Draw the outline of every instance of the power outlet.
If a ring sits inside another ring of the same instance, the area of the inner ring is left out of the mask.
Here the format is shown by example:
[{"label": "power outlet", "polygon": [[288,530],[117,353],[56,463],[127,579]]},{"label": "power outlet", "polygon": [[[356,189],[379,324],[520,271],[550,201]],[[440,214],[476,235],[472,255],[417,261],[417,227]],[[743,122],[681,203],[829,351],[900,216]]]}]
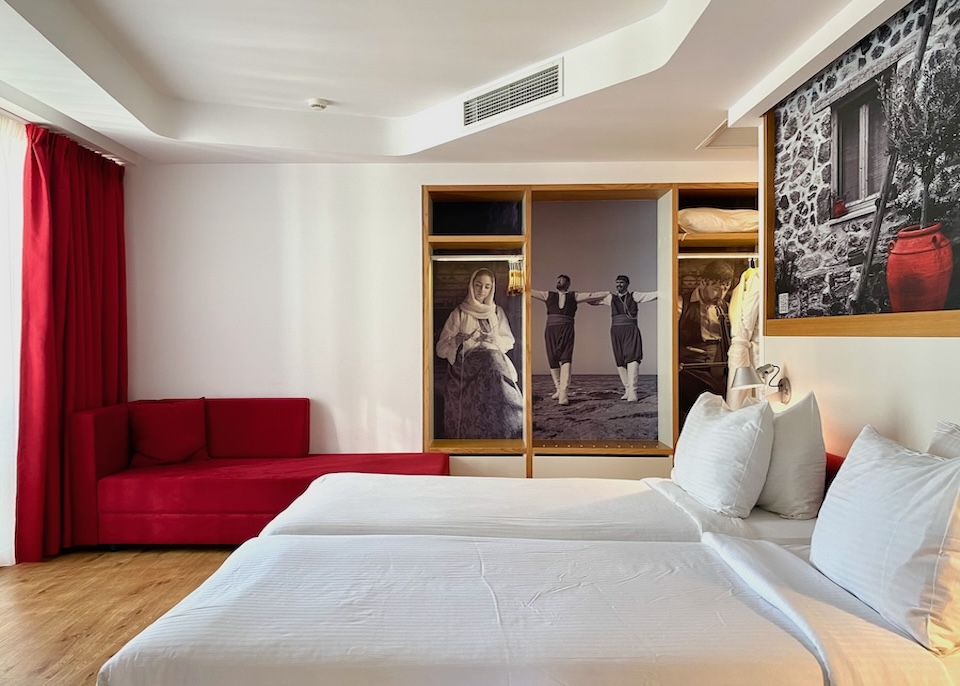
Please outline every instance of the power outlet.
[{"label": "power outlet", "polygon": [[789,309],[789,293],[779,293],[778,296],[778,314],[787,314]]}]

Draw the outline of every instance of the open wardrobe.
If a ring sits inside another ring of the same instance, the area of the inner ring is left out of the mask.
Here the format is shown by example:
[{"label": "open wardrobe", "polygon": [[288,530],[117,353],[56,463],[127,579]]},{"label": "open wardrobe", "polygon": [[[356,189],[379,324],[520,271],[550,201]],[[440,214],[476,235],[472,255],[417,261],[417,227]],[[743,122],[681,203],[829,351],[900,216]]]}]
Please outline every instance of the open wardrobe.
[{"label": "open wardrobe", "polygon": [[708,392],[725,397],[727,404],[734,408],[740,407],[753,392],[748,389],[731,389],[730,385],[736,369],[743,366],[757,366],[759,354],[759,321],[761,278],[757,261],[758,227],[759,221],[755,194],[738,188],[680,190],[677,235],[677,395],[679,426],[682,427],[688,411],[701,393]]}]

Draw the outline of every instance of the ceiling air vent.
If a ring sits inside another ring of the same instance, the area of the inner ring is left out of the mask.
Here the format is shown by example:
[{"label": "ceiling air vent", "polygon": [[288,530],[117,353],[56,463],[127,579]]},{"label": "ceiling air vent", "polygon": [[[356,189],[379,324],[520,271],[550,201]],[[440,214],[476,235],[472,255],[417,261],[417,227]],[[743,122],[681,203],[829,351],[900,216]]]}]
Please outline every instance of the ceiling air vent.
[{"label": "ceiling air vent", "polygon": [[472,125],[503,113],[550,96],[558,95],[560,91],[560,64],[557,62],[534,73],[465,101],[464,106],[464,126]]}]

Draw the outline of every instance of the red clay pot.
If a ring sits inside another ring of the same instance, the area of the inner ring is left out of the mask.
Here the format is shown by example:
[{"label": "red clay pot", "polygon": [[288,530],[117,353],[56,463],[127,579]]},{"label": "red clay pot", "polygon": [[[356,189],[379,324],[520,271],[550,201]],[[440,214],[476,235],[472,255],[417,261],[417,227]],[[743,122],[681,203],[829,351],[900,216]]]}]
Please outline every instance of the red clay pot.
[{"label": "red clay pot", "polygon": [[908,226],[897,233],[897,238],[889,243],[886,277],[891,306],[894,312],[924,311],[942,310],[945,304],[953,268],[953,255],[951,243],[940,231],[941,224],[937,223],[921,229],[919,225]]}]

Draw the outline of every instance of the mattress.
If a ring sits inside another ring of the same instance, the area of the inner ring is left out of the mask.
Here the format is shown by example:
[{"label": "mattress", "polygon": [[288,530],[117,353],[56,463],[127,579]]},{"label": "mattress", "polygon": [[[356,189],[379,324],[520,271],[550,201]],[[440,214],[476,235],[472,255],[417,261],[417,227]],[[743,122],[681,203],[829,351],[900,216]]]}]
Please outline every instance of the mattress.
[{"label": "mattress", "polygon": [[429,536],[274,536],[255,538],[240,546],[204,584],[123,647],[99,671],[97,686],[175,686],[436,685],[610,686],[716,684],[800,686],[829,683],[838,686],[942,685],[951,683],[940,659],[893,630],[878,616],[793,554],[771,543],[707,534],[704,543],[546,540]]},{"label": "mattress", "polygon": [[761,539],[788,544],[810,543],[815,520],[788,520],[758,508],[746,519],[729,517],[709,510],[667,478],[650,478],[638,480],[570,478],[537,479],[336,473],[319,477],[292,504],[266,525],[261,535],[426,534],[586,540],[699,541],[705,531]]}]

